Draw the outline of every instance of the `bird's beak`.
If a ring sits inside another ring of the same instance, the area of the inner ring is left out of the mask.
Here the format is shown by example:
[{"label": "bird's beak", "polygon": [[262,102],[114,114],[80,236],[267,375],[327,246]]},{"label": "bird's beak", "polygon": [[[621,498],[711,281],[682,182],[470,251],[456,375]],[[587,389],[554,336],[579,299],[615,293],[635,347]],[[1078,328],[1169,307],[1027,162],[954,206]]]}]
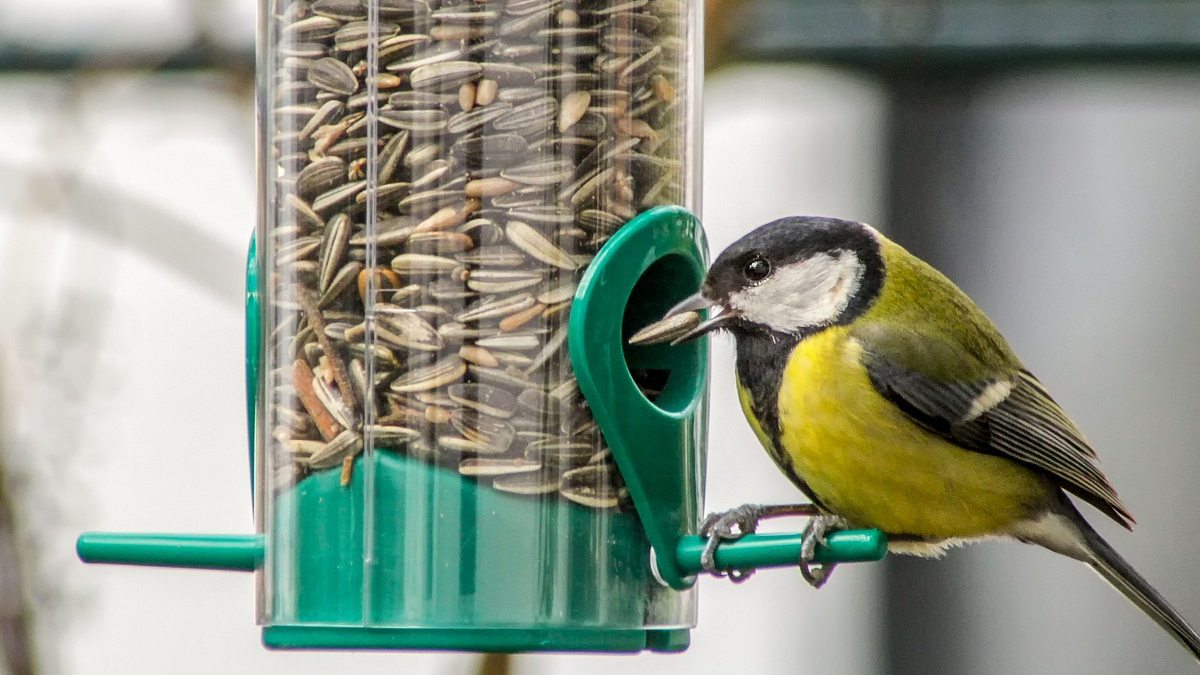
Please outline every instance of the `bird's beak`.
[{"label": "bird's beak", "polygon": [[677,345],[694,339],[724,326],[736,318],[736,314],[720,303],[712,301],[704,297],[701,291],[682,301],[670,309],[663,318],[663,321],[687,312],[693,312],[708,309],[712,312],[709,318],[682,335],[671,341],[671,345]]}]

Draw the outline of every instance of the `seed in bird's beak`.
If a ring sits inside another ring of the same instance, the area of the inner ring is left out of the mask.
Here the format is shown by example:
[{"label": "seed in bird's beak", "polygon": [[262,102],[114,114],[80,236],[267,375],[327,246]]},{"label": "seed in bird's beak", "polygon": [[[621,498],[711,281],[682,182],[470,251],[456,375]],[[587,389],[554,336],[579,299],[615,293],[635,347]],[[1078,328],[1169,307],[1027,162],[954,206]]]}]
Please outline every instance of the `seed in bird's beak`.
[{"label": "seed in bird's beak", "polygon": [[[720,304],[706,298],[699,292],[681,301],[669,310],[661,320],[642,329],[630,339],[630,344],[645,345],[669,342],[674,345],[689,341],[723,326],[737,316]],[[700,311],[707,309],[716,312],[707,321],[703,320]]]},{"label": "seed in bird's beak", "polygon": [[701,323],[690,331],[675,338],[670,344],[677,345],[689,341],[718,329],[722,328],[736,319],[738,315],[721,305],[717,305],[714,313],[711,314],[709,319]]},{"label": "seed in bird's beak", "polygon": [[671,345],[677,345],[691,340],[723,327],[737,318],[737,314],[721,303],[713,301],[705,297],[701,291],[685,299],[673,307],[664,318],[665,319],[687,312],[695,312],[705,309],[711,310],[709,318],[683,334],[677,336],[671,341]]},{"label": "seed in bird's beak", "polygon": [[686,311],[681,313],[670,315],[641,329],[628,340],[630,345],[649,345],[669,342],[689,332],[701,323],[702,318],[699,312],[693,311]]}]

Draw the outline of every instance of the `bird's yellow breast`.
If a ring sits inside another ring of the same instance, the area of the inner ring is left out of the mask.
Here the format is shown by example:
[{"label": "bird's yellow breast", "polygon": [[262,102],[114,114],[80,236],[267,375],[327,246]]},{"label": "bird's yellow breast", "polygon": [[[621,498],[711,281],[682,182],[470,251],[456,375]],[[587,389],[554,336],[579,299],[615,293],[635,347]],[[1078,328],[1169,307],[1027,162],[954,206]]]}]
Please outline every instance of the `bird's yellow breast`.
[{"label": "bird's yellow breast", "polygon": [[[890,533],[933,539],[970,538],[1005,532],[1008,526],[1045,504],[1052,491],[1047,479],[1009,460],[960,448],[921,428],[875,390],[860,362],[861,348],[844,327],[834,327],[801,341],[792,353],[785,367],[778,398],[782,455],[824,505],[856,526],[875,527]],[[762,432],[759,439],[770,442]]]}]

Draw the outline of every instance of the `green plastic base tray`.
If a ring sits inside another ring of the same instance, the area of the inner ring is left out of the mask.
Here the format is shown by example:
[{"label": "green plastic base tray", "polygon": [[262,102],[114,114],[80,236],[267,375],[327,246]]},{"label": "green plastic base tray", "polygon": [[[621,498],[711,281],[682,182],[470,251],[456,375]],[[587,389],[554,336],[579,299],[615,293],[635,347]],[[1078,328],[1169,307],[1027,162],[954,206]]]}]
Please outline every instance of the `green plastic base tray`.
[{"label": "green plastic base tray", "polygon": [[[543,498],[506,494],[462,476],[458,472],[384,450],[356,460],[350,484],[341,486],[339,469],[317,472],[276,496],[264,572],[270,576],[265,644],[280,647],[399,647],[500,651],[554,650],[573,651],[637,651],[661,644],[680,646],[681,640],[655,641],[648,636],[662,610],[688,600],[653,579],[647,538],[633,511],[598,510],[571,503],[551,494]],[[369,536],[362,523],[374,521]]]},{"label": "green plastic base tray", "polygon": [[373,649],[386,650],[405,649],[498,652],[577,652],[634,653],[642,651],[677,652],[686,650],[690,642],[690,630],[619,630],[585,629],[552,630],[532,629],[458,629],[326,627],[276,625],[262,630],[263,645],[273,649]]}]

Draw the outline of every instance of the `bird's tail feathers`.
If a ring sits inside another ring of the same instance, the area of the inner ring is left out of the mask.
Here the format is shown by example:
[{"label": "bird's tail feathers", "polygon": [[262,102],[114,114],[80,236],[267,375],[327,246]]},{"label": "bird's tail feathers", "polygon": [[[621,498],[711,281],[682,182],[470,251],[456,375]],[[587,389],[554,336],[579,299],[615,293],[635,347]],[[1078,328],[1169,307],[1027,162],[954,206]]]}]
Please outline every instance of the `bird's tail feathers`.
[{"label": "bird's tail feathers", "polygon": [[1200,660],[1200,635],[1165,598],[1099,535],[1068,502],[1061,512],[1048,514],[1019,533],[1017,538],[1037,544],[1087,564],[1111,585],[1119,591]]},{"label": "bird's tail feathers", "polygon": [[1135,604],[1193,654],[1196,659],[1200,661],[1200,635],[1159,592],[1155,589],[1097,533],[1085,523],[1081,528],[1088,547],[1092,554],[1092,560],[1085,561],[1103,578]]}]

